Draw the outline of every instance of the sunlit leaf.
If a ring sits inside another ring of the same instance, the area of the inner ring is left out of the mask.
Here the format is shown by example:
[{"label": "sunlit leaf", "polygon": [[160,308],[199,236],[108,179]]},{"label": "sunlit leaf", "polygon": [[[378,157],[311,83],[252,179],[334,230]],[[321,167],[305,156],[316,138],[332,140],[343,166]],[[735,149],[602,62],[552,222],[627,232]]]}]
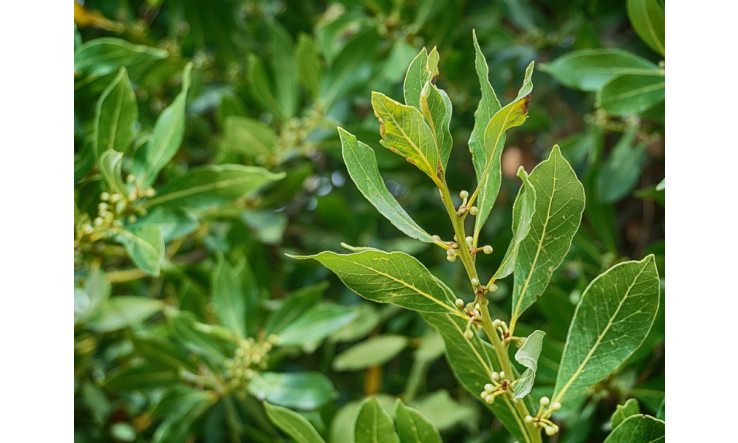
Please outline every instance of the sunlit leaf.
[{"label": "sunlit leaf", "polygon": [[604,443],[665,443],[665,422],[650,416],[637,414],[627,418],[606,438]]},{"label": "sunlit leaf", "polygon": [[356,421],[354,433],[354,439],[355,443],[400,443],[391,418],[384,410],[376,398],[367,398],[362,403]]},{"label": "sunlit leaf", "polygon": [[399,438],[401,443],[442,443],[441,437],[438,431],[433,424],[418,411],[407,406],[399,399],[396,400],[396,421]]},{"label": "sunlit leaf", "polygon": [[286,408],[269,404],[270,403],[264,402],[264,408],[270,421],[290,437],[297,443],[325,443],[323,439],[310,422],[300,415]]},{"label": "sunlit leaf", "polygon": [[509,275],[514,271],[516,259],[520,245],[528,234],[536,208],[536,193],[535,189],[531,183],[528,175],[522,166],[518,169],[518,176],[523,182],[519,190],[518,195],[514,203],[513,208],[512,229],[513,237],[507,250],[500,266],[493,277],[495,279],[500,279]]},{"label": "sunlit leaf", "polygon": [[144,225],[130,225],[117,230],[116,233],[116,238],[125,248],[128,255],[135,264],[147,273],[153,276],[158,276],[163,262],[165,249],[163,234],[160,226],[151,224]]},{"label": "sunlit leaf", "polygon": [[99,157],[106,150],[113,150],[124,153],[128,151],[134,136],[134,125],[138,118],[138,104],[126,68],[121,68],[117,75],[100,97],[97,103],[94,128],[95,132],[94,141],[95,151]]}]

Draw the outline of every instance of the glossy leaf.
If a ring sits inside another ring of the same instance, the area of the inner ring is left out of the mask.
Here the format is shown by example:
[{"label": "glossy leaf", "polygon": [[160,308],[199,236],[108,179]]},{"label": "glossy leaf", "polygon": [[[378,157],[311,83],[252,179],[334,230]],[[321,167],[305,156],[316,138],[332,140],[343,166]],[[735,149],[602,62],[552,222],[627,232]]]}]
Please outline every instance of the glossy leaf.
[{"label": "glossy leaf", "polygon": [[364,369],[373,366],[382,365],[388,362],[398,355],[407,346],[408,341],[405,336],[386,334],[377,336],[361,342],[349,348],[340,354],[334,359],[332,367],[336,372],[347,371],[355,371]]},{"label": "glossy leaf", "polygon": [[349,323],[356,317],[356,313],[341,305],[324,303],[312,307],[286,326],[278,335],[278,339],[277,344],[283,346],[300,346],[315,341],[320,341]]},{"label": "glossy leaf", "polygon": [[528,234],[536,208],[536,191],[522,165],[518,170],[517,176],[523,181],[513,206],[513,210],[512,227],[513,237],[501,263],[493,278],[500,279],[509,275],[514,272],[516,259],[520,245]]},{"label": "glossy leaf", "polygon": [[320,85],[322,78],[322,61],[317,51],[312,37],[306,34],[300,34],[297,43],[295,50],[295,56],[299,81],[312,96],[316,99],[320,98]]},{"label": "glossy leaf", "polygon": [[634,415],[624,420],[606,439],[604,443],[665,443],[665,422],[650,416],[642,415]]},{"label": "glossy leaf", "polygon": [[343,157],[349,173],[356,186],[372,205],[394,225],[408,236],[427,243],[433,243],[433,238],[414,221],[399,204],[395,198],[388,190],[379,172],[374,151],[367,145],[358,141],[356,137],[339,127],[338,131],[341,140]]},{"label": "glossy leaf", "polygon": [[124,247],[128,255],[134,263],[148,274],[154,276],[158,276],[163,262],[165,249],[163,233],[160,226],[151,224],[145,224],[143,225],[131,225],[117,230],[116,238]]},{"label": "glossy leaf", "polygon": [[193,423],[217,402],[220,397],[220,395],[212,391],[198,391],[185,395],[178,399],[178,406],[174,412],[168,415],[158,427],[152,438],[152,443],[178,442],[183,441],[187,436]]},{"label": "glossy leaf", "polygon": [[443,443],[440,434],[433,424],[418,411],[407,406],[399,399],[396,400],[396,422],[400,443]]},{"label": "glossy leaf", "polygon": [[472,153],[478,184],[475,192],[477,196],[476,205],[478,209],[478,214],[475,218],[474,236],[476,239],[491,211],[500,189],[502,172],[501,167],[501,158],[505,140],[505,133],[508,129],[522,125],[527,118],[532,88],[531,76],[533,72],[534,62],[531,63],[526,70],[524,82],[515,100],[498,111],[490,120],[484,132],[483,149],[478,151],[472,149]]},{"label": "glossy leaf", "polygon": [[315,372],[282,373],[268,372],[262,372],[255,375],[248,385],[249,392],[260,400],[265,400],[273,404],[299,410],[311,410],[315,409],[338,396],[332,383],[325,375]]},{"label": "glossy leaf", "polygon": [[538,366],[538,361],[543,345],[543,339],[546,334],[543,331],[537,330],[528,336],[525,342],[515,354],[515,360],[526,368],[522,375],[516,379],[514,384],[515,392],[514,399],[518,399],[523,398],[530,393],[533,387]]},{"label": "glossy leaf", "polygon": [[307,421],[304,417],[286,408],[269,404],[270,403],[264,402],[264,409],[270,421],[297,443],[326,443],[320,435],[315,429],[311,423]]},{"label": "glossy leaf", "polygon": [[380,131],[382,138],[382,145],[401,156],[424,172],[435,181],[437,181],[438,150],[431,130],[426,123],[423,116],[419,110],[413,107],[401,104],[378,92],[372,92],[372,104],[375,115],[380,123]]},{"label": "glossy leaf", "polygon": [[663,56],[665,55],[665,14],[657,0],[627,0],[627,6],[628,16],[633,27],[640,38],[651,48]]},{"label": "glossy leaf", "polygon": [[108,150],[114,150],[123,153],[127,152],[134,137],[134,125],[138,118],[138,106],[135,94],[125,68],[121,68],[117,75],[100,97],[97,103],[94,125],[95,152],[99,155]]},{"label": "glossy leaf", "polygon": [[520,315],[542,295],[547,286],[554,271],[560,264],[568,252],[574,235],[579,227],[585,204],[584,190],[575,173],[567,161],[562,157],[558,145],[554,147],[548,159],[537,166],[528,177],[536,192],[536,208],[529,233],[520,245],[515,263],[512,318],[511,325],[512,330]]},{"label": "glossy leaf", "polygon": [[650,255],[641,261],[631,261],[618,264],[592,281],[582,295],[570,327],[556,382],[553,401],[560,401],[578,394],[601,380],[613,371],[643,343],[655,319],[659,304],[660,282],[654,256]]},{"label": "glossy leaf", "polygon": [[109,299],[98,308],[96,315],[86,326],[92,330],[99,332],[109,332],[138,325],[153,315],[161,311],[166,306],[162,301],[146,297],[136,296],[116,296]]},{"label": "glossy leaf", "polygon": [[192,67],[191,61],[185,66],[182,76],[182,89],[174,100],[161,114],[156,121],[151,138],[145,148],[145,171],[141,180],[143,187],[150,186],[155,181],[158,174],[171,160],[179,149],[183,139],[185,128],[187,95],[190,85],[190,75]]},{"label": "glossy leaf", "polygon": [[597,92],[596,104],[612,115],[619,116],[642,113],[665,100],[665,81],[664,72],[655,71],[651,73],[628,73],[615,76],[607,81]]},{"label": "glossy leaf", "polygon": [[358,414],[354,430],[354,443],[399,443],[400,441],[396,432],[391,418],[384,410],[376,398],[368,398],[363,401]]},{"label": "glossy leaf", "polygon": [[326,281],[301,288],[287,295],[282,304],[269,318],[266,325],[266,335],[278,334],[291,324],[310,307],[316,304],[330,284]]},{"label": "glossy leaf", "polygon": [[448,312],[463,317],[451,298],[452,294],[447,293],[441,285],[418,260],[404,253],[398,252],[389,253],[377,250],[368,250],[363,252],[348,254],[338,254],[328,251],[312,256],[292,257],[300,259],[315,259],[338,275],[347,287],[366,299],[381,303],[392,303],[408,309],[424,312]]},{"label": "glossy leaf", "polygon": [[184,175],[173,180],[162,187],[156,196],[147,202],[146,207],[159,205],[173,207],[183,206],[194,207],[202,207],[222,204],[232,200],[250,195],[264,185],[281,179],[286,176],[284,172],[275,174],[259,167],[236,165],[212,165],[193,168]]},{"label": "glossy leaf", "polygon": [[246,301],[242,291],[240,281],[233,268],[223,255],[219,255],[217,262],[213,269],[211,277],[211,288],[215,313],[222,325],[228,328],[241,338],[246,338],[247,325],[246,324]]},{"label": "glossy leaf", "polygon": [[626,419],[631,416],[635,415],[640,414],[640,407],[637,400],[631,397],[624,405],[618,405],[616,409],[611,418],[611,428],[615,429]]},{"label": "glossy leaf", "polygon": [[99,161],[99,170],[107,186],[107,189],[112,193],[118,193],[124,196],[128,195],[127,187],[123,179],[121,170],[123,161],[123,153],[111,149],[101,153]]},{"label": "glossy leaf", "polygon": [[137,77],[154,62],[167,57],[168,53],[162,49],[133,44],[121,39],[104,37],[90,40],[77,48],[74,54],[74,71],[85,76],[100,77],[118,72],[120,68],[124,66]]}]

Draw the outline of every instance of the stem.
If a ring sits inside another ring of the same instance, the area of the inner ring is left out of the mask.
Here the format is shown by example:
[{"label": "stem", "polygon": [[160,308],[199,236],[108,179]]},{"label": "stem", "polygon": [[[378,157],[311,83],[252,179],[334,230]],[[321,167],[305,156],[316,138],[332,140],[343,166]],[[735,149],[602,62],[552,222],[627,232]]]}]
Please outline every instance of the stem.
[{"label": "stem", "polygon": [[453,205],[453,201],[444,178],[439,187],[441,194],[442,200],[451,220],[453,227],[459,246],[459,255],[466,270],[470,280],[478,277],[473,258],[470,253],[468,245],[466,243],[465,229],[463,223],[463,218],[459,218]]}]

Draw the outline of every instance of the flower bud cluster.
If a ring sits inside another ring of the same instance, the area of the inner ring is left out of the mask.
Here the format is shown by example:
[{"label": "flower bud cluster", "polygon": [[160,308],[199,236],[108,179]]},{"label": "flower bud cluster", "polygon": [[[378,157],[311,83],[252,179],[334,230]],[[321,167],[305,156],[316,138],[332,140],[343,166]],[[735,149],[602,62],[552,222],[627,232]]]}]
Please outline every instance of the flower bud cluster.
[{"label": "flower bud cluster", "polygon": [[275,335],[271,335],[265,340],[256,341],[253,337],[242,341],[240,345],[234,352],[234,357],[225,360],[225,365],[226,369],[224,375],[227,381],[229,387],[233,389],[245,386],[253,377],[257,371],[262,371],[268,368],[269,359],[268,355],[277,339]]},{"label": "flower bud cluster", "polygon": [[558,402],[551,403],[549,398],[544,396],[540,400],[540,408],[536,416],[526,416],[524,420],[528,425],[532,423],[537,427],[543,429],[547,436],[551,436],[555,434],[559,431],[559,427],[549,419],[553,413],[561,408],[561,404]]},{"label": "flower bud cluster", "polygon": [[[127,196],[117,192],[113,193],[106,192],[102,192],[99,197],[100,201],[97,208],[97,216],[87,222],[82,224],[76,236],[77,240],[80,241],[85,237],[95,234],[104,234],[110,230],[122,227],[124,218],[129,223],[135,223],[137,220],[137,216],[143,216],[147,215],[147,209],[140,207],[134,207],[134,203],[141,198],[149,198],[155,196],[156,192],[152,187],[143,189],[133,186],[129,187]],[[133,183],[135,179],[134,175],[130,175],[125,179],[129,183]]]},{"label": "flower bud cluster", "polygon": [[509,395],[511,390],[511,382],[507,379],[504,371],[498,372],[493,372],[491,375],[491,383],[485,384],[484,389],[479,396],[487,403],[490,404],[494,403],[496,397],[503,395]]}]

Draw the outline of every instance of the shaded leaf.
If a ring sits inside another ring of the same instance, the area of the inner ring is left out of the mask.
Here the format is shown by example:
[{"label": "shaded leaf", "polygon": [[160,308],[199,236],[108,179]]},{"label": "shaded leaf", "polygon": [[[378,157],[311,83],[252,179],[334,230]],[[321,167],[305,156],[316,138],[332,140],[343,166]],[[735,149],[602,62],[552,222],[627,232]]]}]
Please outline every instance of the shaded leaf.
[{"label": "shaded leaf", "polygon": [[282,331],[278,333],[278,339],[277,344],[283,346],[296,346],[303,345],[310,342],[322,340],[331,334],[349,323],[356,317],[356,313],[341,305],[324,303],[312,307],[286,326]]},{"label": "shaded leaf", "polygon": [[141,365],[118,369],[106,378],[104,385],[108,388],[117,391],[147,390],[167,386],[180,380],[176,371],[169,369],[162,369],[147,365]]},{"label": "shaded leaf", "polygon": [[367,398],[362,403],[356,421],[354,433],[354,439],[355,443],[399,443],[399,439],[394,427],[391,417],[386,413],[376,398]]},{"label": "shaded leaf", "polygon": [[322,78],[322,61],[316,49],[312,36],[302,33],[298,37],[297,44],[295,50],[295,56],[299,81],[312,96],[315,100],[320,98],[320,85]]},{"label": "shaded leaf", "polygon": [[221,364],[225,357],[218,344],[214,339],[207,334],[201,331],[198,327],[198,323],[192,314],[185,312],[181,312],[176,315],[168,316],[169,324],[174,338],[178,339],[180,343],[192,352],[205,358],[208,362],[216,364]]},{"label": "shaded leaf", "polygon": [[647,159],[645,143],[634,144],[639,127],[636,123],[628,127],[611,151],[610,155],[604,163],[597,177],[597,191],[600,198],[607,203],[613,203],[630,194],[640,177]]},{"label": "shaded leaf", "polygon": [[274,158],[274,150],[278,140],[278,134],[270,127],[260,121],[244,117],[236,116],[230,116],[225,119],[225,124],[224,131],[226,140],[230,148],[251,158],[257,159],[261,155],[266,160],[271,162]]},{"label": "shaded leaf", "polygon": [[611,77],[598,91],[596,97],[596,104],[612,115],[619,116],[642,113],[665,100],[665,81],[664,72],[655,71],[651,73],[623,74]]},{"label": "shaded leaf", "polygon": [[338,372],[345,371],[355,371],[378,365],[382,365],[390,361],[402,351],[407,346],[408,342],[407,338],[399,335],[386,334],[377,336],[361,342],[349,348],[337,356],[334,360],[332,366],[334,370]]},{"label": "shaded leaf", "polygon": [[538,360],[541,353],[545,332],[537,330],[528,336],[525,342],[515,354],[515,360],[526,368],[522,375],[515,380],[514,384],[515,400],[523,398],[531,392],[535,379],[538,364]]},{"label": "shaded leaf", "polygon": [[123,161],[123,153],[111,149],[101,153],[99,160],[99,169],[110,193],[118,193],[125,197],[128,193],[126,185],[122,177],[122,173],[121,169]]},{"label": "shaded leaf", "polygon": [[197,391],[180,397],[178,400],[179,404],[177,409],[174,414],[169,414],[157,428],[152,439],[152,443],[179,443],[185,440],[193,423],[217,402],[220,396],[216,393],[212,391]]},{"label": "shaded leaf", "polygon": [[263,405],[269,420],[290,437],[297,443],[325,443],[323,439],[310,422],[300,415],[286,408],[269,404],[270,403],[264,402]]},{"label": "shaded leaf", "polygon": [[184,368],[193,373],[198,373],[197,369],[189,362],[188,354],[184,351],[172,341],[164,337],[145,334],[132,334],[131,340],[135,348],[141,355],[148,362],[163,369],[167,369],[177,371]]},{"label": "shaded leaf", "polygon": [[523,167],[519,167],[517,175],[523,181],[513,206],[512,230],[513,236],[509,246],[500,266],[493,277],[495,280],[503,278],[509,275],[514,271],[516,258],[520,245],[527,235],[531,225],[536,208],[536,191]]},{"label": "shaded leaf", "polygon": [[86,326],[95,332],[109,332],[138,325],[145,320],[163,309],[166,305],[162,301],[146,297],[136,296],[117,296],[109,299],[98,309],[95,316]]},{"label": "shaded leaf", "polygon": [[286,119],[286,113],[272,91],[272,86],[269,80],[262,60],[254,54],[249,54],[247,60],[247,71],[249,79],[249,91],[254,98],[261,106],[274,114],[277,119],[282,120]]},{"label": "shaded leaf", "polygon": [[74,55],[74,71],[85,76],[100,77],[118,72],[121,67],[125,66],[132,76],[137,77],[154,62],[167,57],[168,53],[164,50],[130,43],[122,39],[116,38],[105,37],[93,39],[76,48]]},{"label": "shaded leaf", "polygon": [[665,14],[657,0],[627,0],[627,7],[628,16],[633,27],[640,38],[651,48],[663,56],[665,55]]},{"label": "shaded leaf", "polygon": [[128,255],[134,263],[148,274],[154,276],[159,276],[164,257],[165,248],[162,230],[160,226],[152,224],[143,224],[141,225],[129,225],[116,231],[116,238],[124,247]]},{"label": "shaded leaf", "polygon": [[241,289],[241,284],[230,263],[220,254],[212,271],[211,278],[211,287],[215,312],[222,325],[228,328],[241,338],[246,338],[247,325],[246,324],[246,301]]},{"label": "shaded leaf", "polygon": [[612,414],[611,421],[611,428],[614,429],[618,427],[624,420],[631,416],[635,415],[640,414],[640,407],[637,400],[631,397],[624,405],[618,405],[615,412]]},{"label": "shaded leaf", "polygon": [[433,424],[418,411],[407,406],[398,398],[396,401],[396,421],[398,434],[401,443],[434,443],[432,442],[443,443],[440,434]]},{"label": "shaded leaf", "polygon": [[270,317],[266,325],[266,335],[278,334],[282,331],[310,307],[316,304],[330,284],[329,282],[325,281],[319,283],[301,288],[287,295],[282,304]]}]

